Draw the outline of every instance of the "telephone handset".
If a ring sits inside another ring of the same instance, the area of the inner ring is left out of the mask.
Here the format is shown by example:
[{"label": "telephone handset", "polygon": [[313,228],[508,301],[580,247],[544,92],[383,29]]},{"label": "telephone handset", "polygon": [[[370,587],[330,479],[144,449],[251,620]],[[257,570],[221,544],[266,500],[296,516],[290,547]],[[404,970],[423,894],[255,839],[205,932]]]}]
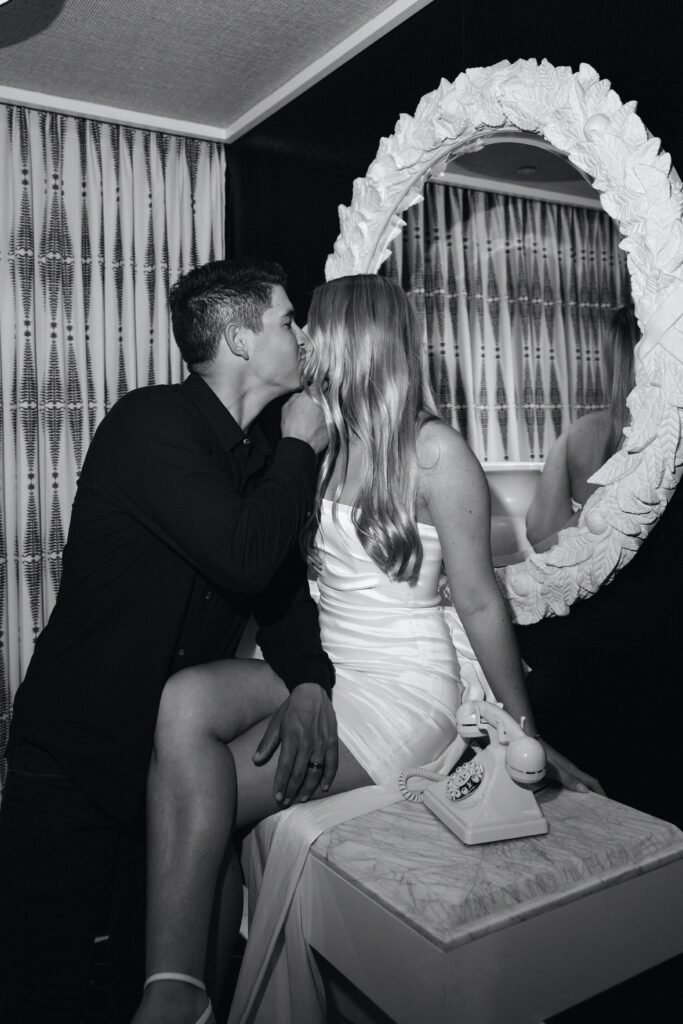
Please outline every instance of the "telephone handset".
[{"label": "telephone handset", "polygon": [[[467,845],[547,833],[548,825],[529,786],[542,780],[545,774],[545,752],[538,740],[526,735],[521,726],[499,705],[483,701],[470,701],[462,704],[456,715],[458,738],[451,748],[462,752],[462,741],[489,736],[489,744],[477,752],[475,758],[458,768],[451,774],[442,774],[423,769],[414,769],[402,772],[399,779],[401,790],[406,799],[422,802]],[[424,777],[433,782],[421,792],[408,788],[408,779],[415,776]]]}]

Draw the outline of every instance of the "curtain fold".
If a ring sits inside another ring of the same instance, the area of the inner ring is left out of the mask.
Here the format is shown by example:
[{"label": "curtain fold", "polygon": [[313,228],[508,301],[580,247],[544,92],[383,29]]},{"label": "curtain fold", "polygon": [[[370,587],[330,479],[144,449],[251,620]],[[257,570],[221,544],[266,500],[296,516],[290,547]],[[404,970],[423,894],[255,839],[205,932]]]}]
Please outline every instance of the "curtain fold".
[{"label": "curtain fold", "polygon": [[134,387],[181,381],[184,367],[172,337],[168,307],[169,285],[190,266],[224,256],[225,157],[222,145],[127,128],[13,106],[0,106],[0,383],[0,749],[4,749],[12,698],[26,669],[34,643],[53,607],[61,575],[61,556],[81,463],[98,422],[120,396]]},{"label": "curtain fold", "polygon": [[556,437],[577,417],[605,405],[601,365],[601,344],[614,309],[630,300],[628,273],[617,226],[601,211],[430,183],[426,185],[423,201],[402,214],[407,226],[392,244],[392,254],[381,271],[401,283],[413,299],[422,319],[426,357],[437,401],[444,418],[462,432],[481,461],[542,461]]}]

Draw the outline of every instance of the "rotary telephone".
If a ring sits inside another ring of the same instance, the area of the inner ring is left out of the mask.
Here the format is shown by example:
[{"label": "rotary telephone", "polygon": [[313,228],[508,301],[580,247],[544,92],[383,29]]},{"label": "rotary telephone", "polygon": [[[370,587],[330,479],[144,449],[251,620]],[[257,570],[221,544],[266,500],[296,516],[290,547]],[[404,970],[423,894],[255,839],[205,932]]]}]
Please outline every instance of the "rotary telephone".
[{"label": "rotary telephone", "polygon": [[[452,764],[461,756],[465,741],[489,736],[489,744],[476,752],[474,758],[448,774],[434,772],[424,767],[401,772],[399,786],[406,799],[423,803],[457,836],[467,845],[548,833],[548,824],[537,803],[531,786],[545,778],[545,752],[538,740],[527,736],[522,727],[500,705],[483,701],[469,701],[461,705],[456,714],[458,737],[447,752],[446,759]],[[416,776],[428,779],[431,783],[420,792],[408,786],[408,780]]]}]

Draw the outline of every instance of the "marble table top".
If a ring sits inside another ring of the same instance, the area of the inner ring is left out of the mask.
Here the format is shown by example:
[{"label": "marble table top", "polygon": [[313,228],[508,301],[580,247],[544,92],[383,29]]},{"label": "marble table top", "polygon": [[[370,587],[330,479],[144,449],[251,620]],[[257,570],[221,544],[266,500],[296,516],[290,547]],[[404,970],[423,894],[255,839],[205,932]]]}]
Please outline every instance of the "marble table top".
[{"label": "marble table top", "polygon": [[[467,847],[422,805],[403,800],[333,827],[318,837],[310,853],[383,907],[405,921],[444,951],[585,895],[683,857],[683,833],[673,825],[595,794],[581,794],[549,786],[536,795],[549,824],[549,834]],[[683,892],[672,894],[683,906]]]}]

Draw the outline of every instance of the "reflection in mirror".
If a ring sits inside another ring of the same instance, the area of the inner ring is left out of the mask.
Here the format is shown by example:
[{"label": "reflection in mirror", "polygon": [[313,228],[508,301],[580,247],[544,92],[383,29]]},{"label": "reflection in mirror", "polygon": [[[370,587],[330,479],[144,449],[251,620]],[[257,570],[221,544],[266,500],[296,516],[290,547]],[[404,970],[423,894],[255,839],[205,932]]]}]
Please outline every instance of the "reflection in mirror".
[{"label": "reflection in mirror", "polygon": [[427,180],[423,200],[401,214],[407,225],[392,244],[392,254],[379,271],[398,279],[414,300],[422,318],[431,379],[443,417],[460,431],[483,463],[532,463],[539,469],[555,438],[582,414],[604,407],[606,390],[601,357],[602,344],[614,309],[630,301],[628,273],[617,226],[602,209],[597,194],[573,164],[538,136],[506,131],[490,137],[476,150],[454,155],[440,175]]}]

